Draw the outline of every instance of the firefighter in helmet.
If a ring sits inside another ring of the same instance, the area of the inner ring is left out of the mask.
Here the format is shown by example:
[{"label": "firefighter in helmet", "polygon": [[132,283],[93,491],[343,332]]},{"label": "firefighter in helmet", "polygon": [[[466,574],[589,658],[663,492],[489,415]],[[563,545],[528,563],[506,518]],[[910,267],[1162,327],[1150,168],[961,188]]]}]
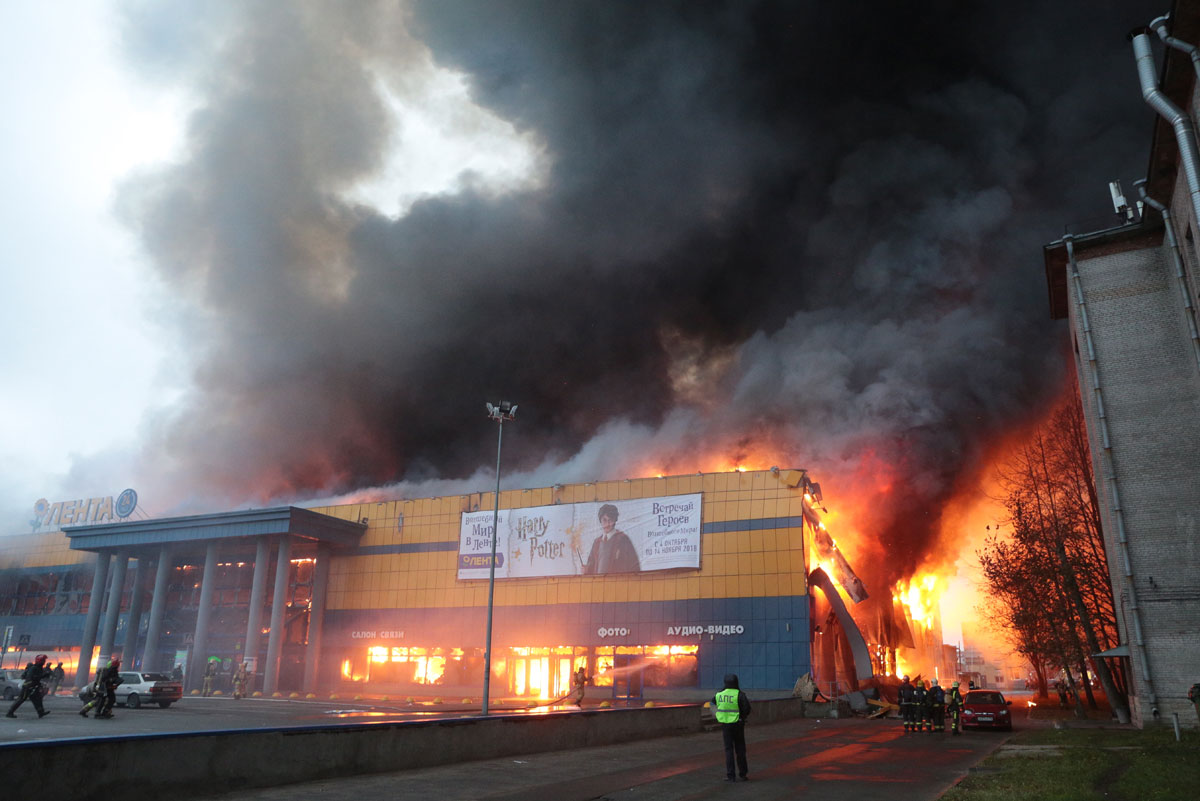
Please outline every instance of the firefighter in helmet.
[{"label": "firefighter in helmet", "polygon": [[119,674],[121,662],[117,657],[109,661],[106,667],[100,670],[92,687],[92,696],[78,714],[86,718],[90,709],[97,708],[95,718],[113,718],[112,710],[116,700],[115,689],[123,681]]},{"label": "firefighter in helmet", "polygon": [[950,718],[952,734],[956,736],[961,734],[961,729],[960,722],[964,701],[963,697],[959,689],[960,682],[954,680],[948,699],[948,707],[950,714]]},{"label": "firefighter in helmet", "polygon": [[907,732],[915,730],[915,718],[913,704],[915,696],[915,689],[908,676],[904,675],[898,690],[898,699],[904,726],[904,730]]},{"label": "firefighter in helmet", "polygon": [[49,713],[43,706],[43,695],[42,682],[49,680],[53,669],[46,666],[47,658],[46,654],[39,654],[33,662],[28,663],[22,674],[22,682],[19,694],[6,714],[8,718],[16,718],[15,711],[27,700],[31,701],[40,719]]},{"label": "firefighter in helmet", "polygon": [[931,715],[931,731],[945,731],[945,694],[944,689],[939,685],[939,681],[936,677],[931,680],[931,686],[928,692]]},{"label": "firefighter in helmet", "polygon": [[915,716],[915,731],[925,731],[930,724],[929,717],[929,695],[925,686],[924,680],[920,680],[915,683],[913,704]]}]

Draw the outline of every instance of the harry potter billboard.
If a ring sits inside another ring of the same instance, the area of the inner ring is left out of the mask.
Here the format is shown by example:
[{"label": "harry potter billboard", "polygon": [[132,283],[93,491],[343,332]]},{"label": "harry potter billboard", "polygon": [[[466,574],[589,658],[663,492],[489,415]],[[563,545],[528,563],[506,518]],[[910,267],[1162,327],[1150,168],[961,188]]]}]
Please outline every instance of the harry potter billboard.
[{"label": "harry potter billboard", "polygon": [[[570,504],[499,510],[495,576],[499,578],[521,578],[638,572],[679,568],[700,568],[701,494],[692,494],[642,499]],[[491,564],[493,511],[464,512],[461,518],[458,579],[488,579]]]}]

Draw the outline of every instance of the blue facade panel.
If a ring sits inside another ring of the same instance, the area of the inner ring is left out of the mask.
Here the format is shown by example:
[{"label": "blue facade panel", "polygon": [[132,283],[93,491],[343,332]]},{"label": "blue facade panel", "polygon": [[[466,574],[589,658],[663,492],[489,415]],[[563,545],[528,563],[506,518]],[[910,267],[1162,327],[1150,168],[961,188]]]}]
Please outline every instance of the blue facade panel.
[{"label": "blue facade panel", "polygon": [[[802,596],[792,605],[792,598],[750,598],[505,607],[495,608],[493,620],[493,644],[497,647],[519,647],[546,644],[585,646],[698,645],[698,687],[720,687],[725,673],[738,673],[744,689],[790,691],[799,676],[810,671],[808,604]],[[393,644],[471,648],[484,646],[487,610],[480,608],[329,610],[325,617],[325,647],[340,652],[372,643],[381,631],[389,632]],[[802,612],[796,617],[780,614],[782,605]]]}]

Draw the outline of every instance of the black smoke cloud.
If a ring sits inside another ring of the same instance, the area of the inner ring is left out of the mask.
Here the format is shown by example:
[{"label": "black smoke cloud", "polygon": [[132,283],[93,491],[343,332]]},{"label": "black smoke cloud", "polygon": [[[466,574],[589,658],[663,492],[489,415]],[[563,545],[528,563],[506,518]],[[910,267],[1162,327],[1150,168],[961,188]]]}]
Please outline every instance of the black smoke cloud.
[{"label": "black smoke cloud", "polygon": [[[127,20],[130,57],[167,81],[186,82],[198,99],[181,162],[128,181],[119,204],[174,298],[170,313],[195,365],[194,389],[171,414],[149,423],[141,470],[160,495],[186,504],[294,500],[398,483],[418,489],[486,489],[496,432],[483,416],[484,401],[514,400],[520,417],[505,433],[506,474],[535,484],[619,477],[654,466],[677,473],[713,467],[712,456],[772,453],[777,464],[809,467],[835,496],[840,477],[853,475],[865,453],[907,477],[906,503],[932,509],[976,468],[986,442],[1039,410],[1064,373],[1040,268],[1040,247],[1074,219],[1107,214],[1107,180],[1138,177],[1145,164],[1152,116],[1142,103],[1125,32],[1166,10],[1157,3],[960,4],[696,3],[437,2],[388,4],[199,4],[190,15],[142,8]],[[397,219],[346,199],[348,189],[380,168],[396,126],[378,92],[379,76],[414,90],[429,60],[465,75],[473,101],[539,144],[544,174],[536,184],[502,192],[464,176],[456,190],[424,198]],[[934,526],[884,503],[877,522],[885,548]]]}]

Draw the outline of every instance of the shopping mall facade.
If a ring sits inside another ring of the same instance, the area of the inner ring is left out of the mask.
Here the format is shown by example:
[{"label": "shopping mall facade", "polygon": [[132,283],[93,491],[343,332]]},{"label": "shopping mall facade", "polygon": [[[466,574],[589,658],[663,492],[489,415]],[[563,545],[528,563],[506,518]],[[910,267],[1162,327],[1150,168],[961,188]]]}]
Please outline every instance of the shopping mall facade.
[{"label": "shopping mall facade", "polygon": [[[127,498],[86,500],[36,505],[33,533],[0,537],[0,633],[5,639],[5,667],[23,664],[31,653],[47,653],[74,674],[82,653],[94,666],[115,654],[145,670],[184,669],[191,689],[210,662],[227,674],[231,666],[250,661],[263,692],[364,692],[402,695],[480,692],[486,658],[489,586],[493,586],[491,696],[555,698],[569,691],[571,673],[582,665],[595,685],[635,697],[654,688],[719,688],[724,673],[738,673],[744,688],[787,692],[811,667],[805,536],[819,520],[805,493],[813,488],[803,470],[771,470],[559,485],[501,492],[498,512],[491,493],[302,508],[284,507],[162,519],[136,519]],[[493,523],[497,532],[494,566],[491,552]]]}]

